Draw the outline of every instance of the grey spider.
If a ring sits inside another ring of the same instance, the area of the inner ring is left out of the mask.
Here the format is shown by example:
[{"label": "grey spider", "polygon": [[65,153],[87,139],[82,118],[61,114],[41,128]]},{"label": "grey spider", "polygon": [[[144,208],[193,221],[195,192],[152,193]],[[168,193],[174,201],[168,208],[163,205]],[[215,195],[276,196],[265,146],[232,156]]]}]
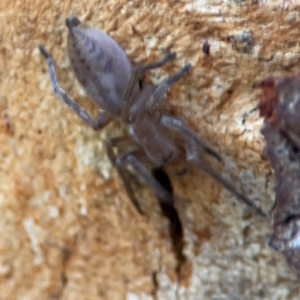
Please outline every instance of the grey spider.
[{"label": "grey spider", "polygon": [[[220,156],[200,139],[184,122],[170,113],[167,108],[166,92],[169,87],[187,73],[191,66],[187,64],[175,74],[157,86],[144,83],[143,79],[146,71],[160,67],[176,57],[176,52],[168,53],[162,60],[133,68],[123,49],[107,34],[95,28],[86,26],[80,22],[78,18],[71,16],[65,20],[69,31],[68,38],[68,52],[71,64],[78,80],[85,89],[90,98],[103,110],[95,120],[58,85],[53,59],[43,46],[39,45],[40,51],[47,61],[52,87],[57,97],[66,104],[89,126],[96,130],[103,128],[114,119],[118,119],[126,125],[130,136],[113,138],[107,142],[106,146],[108,157],[116,168],[123,182],[129,198],[139,212],[143,213],[137,200],[130,180],[128,167],[131,166],[135,171],[154,192],[162,207],[166,206],[173,207],[174,201],[171,191],[163,185],[151,171],[151,168],[161,169],[167,164],[175,163],[185,158],[186,162],[195,165],[206,172],[240,199],[261,215],[266,215],[258,206],[235,188],[233,184],[212,168],[203,158],[204,151],[218,160],[221,160]],[[132,145],[135,149],[118,157],[115,150]]]}]

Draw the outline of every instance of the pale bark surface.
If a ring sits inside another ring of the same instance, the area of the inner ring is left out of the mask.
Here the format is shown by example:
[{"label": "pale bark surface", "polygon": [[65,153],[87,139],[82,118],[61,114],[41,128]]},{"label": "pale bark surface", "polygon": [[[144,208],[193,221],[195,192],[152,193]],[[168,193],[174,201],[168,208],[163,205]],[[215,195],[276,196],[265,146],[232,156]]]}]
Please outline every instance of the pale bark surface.
[{"label": "pale bark surface", "polygon": [[[300,287],[294,271],[288,267],[283,257],[268,247],[267,242],[272,229],[271,222],[249,213],[249,209],[202,172],[191,168],[186,175],[179,177],[170,173],[178,199],[176,204],[185,229],[185,253],[189,259],[182,282],[178,284],[175,269],[176,263],[167,229],[168,223],[161,215],[152,193],[143,187],[138,190],[141,204],[146,212],[146,218],[137,214],[127,197],[116,172],[111,166],[104,151],[105,139],[122,134],[122,129],[117,125],[110,125],[98,133],[86,127],[70,110],[59,102],[52,93],[45,63],[37,48],[38,43],[43,43],[55,58],[60,85],[92,113],[97,112],[74,79],[67,56],[65,18],[72,14],[88,24],[102,29],[111,35],[125,49],[134,65],[160,58],[166,50],[178,51],[178,59],[161,70],[153,72],[152,78],[155,82],[176,71],[187,61],[193,64],[193,70],[172,88],[168,97],[172,113],[183,117],[198,134],[212,145],[224,157],[224,164],[218,168],[224,174],[232,173],[231,180],[267,211],[273,204],[273,177],[268,163],[263,156],[264,142],[260,133],[262,122],[257,111],[251,112],[259,102],[260,92],[251,88],[253,82],[269,75],[299,72],[299,8],[283,1],[261,3],[254,1],[142,1],[92,0],[70,1],[29,0],[15,1],[2,0],[0,4],[0,193],[1,216],[0,221],[0,299],[173,299],[299,299]],[[210,44],[210,58],[205,57],[200,48],[207,39]]]}]

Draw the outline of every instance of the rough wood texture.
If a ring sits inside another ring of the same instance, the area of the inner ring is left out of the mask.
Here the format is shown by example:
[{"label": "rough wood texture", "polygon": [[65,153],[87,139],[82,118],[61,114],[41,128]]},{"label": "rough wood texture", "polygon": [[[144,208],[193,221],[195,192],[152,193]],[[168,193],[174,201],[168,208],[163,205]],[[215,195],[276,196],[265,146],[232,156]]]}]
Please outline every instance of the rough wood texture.
[{"label": "rough wood texture", "polygon": [[[97,0],[67,1],[15,1],[1,0],[0,49],[0,202],[1,206],[0,273],[0,294],[2,299],[238,299],[298,299],[300,289],[295,272],[288,267],[284,259],[266,245],[271,231],[271,220],[260,220],[221,187],[199,170],[190,168],[186,175],[180,177],[170,174],[179,200],[177,204],[184,227],[186,244],[185,252],[189,259],[181,283],[177,283],[176,263],[168,233],[167,222],[161,215],[151,192],[146,189],[139,189],[141,203],[148,213],[145,218],[138,215],[127,198],[116,172],[112,169],[104,152],[104,143],[107,138],[121,134],[121,128],[116,124],[96,133],[86,126],[53,96],[44,61],[37,49],[38,43],[43,43],[55,58],[61,86],[90,111],[97,112],[74,79],[67,60],[65,18],[72,14],[89,24],[100,28],[111,34],[126,51],[134,64],[158,59],[168,49],[177,51],[178,59],[167,67],[152,73],[152,80],[157,82],[189,61],[194,69],[169,92],[170,109],[176,114],[184,117],[195,131],[214,146],[225,157],[221,172],[234,174],[230,178],[240,186],[245,194],[268,210],[273,204],[273,177],[269,166],[262,156],[264,143],[259,131],[263,121],[253,109],[257,105],[260,91],[250,89],[253,82],[271,75],[297,71],[299,67],[299,8],[282,1],[261,4],[257,1],[208,2],[204,4],[190,1],[101,1]],[[207,39],[211,45],[209,58],[202,51],[202,45]]]}]

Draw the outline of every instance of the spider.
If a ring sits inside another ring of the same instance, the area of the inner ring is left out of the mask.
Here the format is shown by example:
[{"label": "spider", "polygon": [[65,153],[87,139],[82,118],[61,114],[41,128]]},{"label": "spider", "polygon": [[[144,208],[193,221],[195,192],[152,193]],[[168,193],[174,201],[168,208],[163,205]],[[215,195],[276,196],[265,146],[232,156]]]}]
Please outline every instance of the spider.
[{"label": "spider", "polygon": [[[79,82],[85,89],[90,98],[103,110],[95,120],[59,86],[52,57],[43,46],[39,44],[39,50],[47,61],[52,87],[55,94],[62,102],[66,104],[89,126],[95,130],[102,129],[114,119],[118,119],[127,126],[129,135],[125,137],[118,137],[107,141],[106,148],[109,159],[116,168],[123,182],[129,198],[139,213],[144,214],[135,196],[129,174],[129,168],[133,169],[154,192],[162,209],[166,207],[174,210],[174,198],[168,182],[165,186],[159,178],[164,176],[163,169],[167,164],[176,163],[184,158],[188,163],[193,164],[206,172],[240,199],[261,215],[267,216],[259,207],[236,189],[234,185],[212,168],[203,158],[204,153],[208,154],[221,162],[221,157],[207,145],[180,119],[171,114],[167,108],[166,93],[169,87],[187,73],[191,66],[187,64],[175,74],[157,86],[145,83],[143,80],[146,72],[152,69],[161,67],[175,58],[176,52],[171,52],[159,61],[136,67],[132,66],[123,49],[107,34],[95,28],[82,24],[77,17],[71,16],[66,19],[66,25],[68,29],[68,53],[72,67]],[[133,145],[133,150],[119,156],[116,150]]]}]

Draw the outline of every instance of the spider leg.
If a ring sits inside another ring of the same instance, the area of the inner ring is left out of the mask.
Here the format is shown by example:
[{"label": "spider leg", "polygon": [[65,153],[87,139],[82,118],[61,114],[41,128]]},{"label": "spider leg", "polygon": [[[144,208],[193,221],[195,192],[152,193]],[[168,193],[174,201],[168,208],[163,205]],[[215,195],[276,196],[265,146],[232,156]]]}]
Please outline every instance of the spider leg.
[{"label": "spider leg", "polygon": [[[187,160],[196,164],[199,168],[203,170],[230,191],[241,201],[245,203],[249,206],[255,211],[259,214],[265,217],[268,217],[268,214],[266,213],[251,200],[236,189],[234,185],[231,182],[221,175],[211,167],[202,159],[197,155],[188,155]],[[181,121],[174,117],[166,116],[168,115],[163,115],[160,122],[170,129],[175,131],[180,132],[187,142],[187,147],[188,147],[194,144],[197,144],[202,147],[208,152],[210,152],[206,150],[209,149],[193,132],[189,130],[187,126]]]},{"label": "spider leg", "polygon": [[185,262],[185,257],[183,253],[184,242],[183,239],[183,230],[181,222],[178,214],[176,209],[174,205],[174,198],[172,194],[172,188],[169,179],[166,174],[162,169],[158,168],[153,169],[152,174],[140,161],[141,157],[143,160],[144,155],[140,152],[129,152],[121,157],[117,160],[116,164],[125,167],[129,165],[133,167],[136,172],[143,178],[145,182],[154,192],[156,196],[162,212],[165,217],[169,219],[169,230],[172,241],[173,246],[176,256],[178,260],[178,269],[180,269],[181,263]]},{"label": "spider leg", "polygon": [[133,141],[127,137],[118,137],[108,141],[106,145],[107,152],[110,159],[113,164],[117,169],[124,183],[125,188],[128,194],[130,199],[139,212],[142,213],[137,200],[135,199],[128,175],[127,167],[130,166],[140,175],[147,185],[154,191],[156,196],[164,202],[173,205],[173,197],[171,193],[160,184],[146,167],[141,163],[148,161],[147,157],[142,153],[137,151],[132,151],[124,154],[118,157],[114,152],[114,148],[118,148],[124,146],[132,145]]},{"label": "spider leg", "polygon": [[39,49],[41,53],[46,60],[47,61],[49,74],[53,90],[55,94],[60,100],[71,108],[86,124],[95,130],[100,129],[104,127],[112,120],[112,116],[105,112],[101,112],[98,117],[94,120],[86,111],[67,94],[63,89],[59,87],[57,78],[53,59],[46,49],[41,45],[39,45]]},{"label": "spider leg", "polygon": [[162,60],[137,67],[132,70],[132,73],[128,83],[125,90],[123,97],[123,102],[121,116],[123,121],[128,122],[129,118],[129,114],[132,103],[130,102],[130,98],[134,88],[137,82],[143,79],[145,72],[152,69],[161,67],[171,60],[175,58],[176,54],[175,52],[170,52],[172,53],[167,54]]},{"label": "spider leg", "polygon": [[128,174],[127,166],[131,166],[135,170],[137,174],[141,176],[145,183],[154,191],[163,214],[163,215],[169,219],[170,225],[169,229],[174,249],[179,262],[183,262],[185,259],[183,252],[184,241],[183,243],[183,230],[182,225],[174,204],[173,191],[170,180],[162,168],[154,168],[151,172],[144,166],[142,162],[146,163],[149,162],[146,156],[142,152],[134,151],[126,153],[117,158],[112,148],[131,145],[134,143],[127,137],[119,137],[110,140],[107,144],[107,152],[110,159],[116,167],[123,182],[128,195],[131,201],[139,213],[143,215],[143,213],[134,195]]},{"label": "spider leg", "polygon": [[[160,84],[155,90],[150,97],[146,104],[146,110],[151,116],[158,107],[158,110],[159,102],[162,98],[162,97],[167,91],[169,87],[180,79],[191,68],[191,64],[186,64],[184,67],[172,76]],[[197,137],[188,127],[184,125],[180,120],[176,120],[182,124],[178,124],[182,132],[184,130],[184,134],[194,141],[197,144],[207,152],[213,156],[217,159],[221,161],[221,158],[218,153],[217,153]],[[163,120],[162,123],[163,123],[167,121]],[[163,115],[163,117],[169,117],[164,115]],[[167,124],[164,125],[168,126]]]},{"label": "spider leg", "polygon": [[126,170],[126,166],[122,163],[123,159],[122,158],[124,155],[119,158],[117,156],[114,151],[114,148],[131,145],[133,144],[132,140],[131,140],[127,137],[118,137],[116,138],[110,139],[106,144],[106,150],[109,158],[112,164],[116,167],[117,171],[123,182],[125,189],[130,200],[139,213],[142,215],[144,214],[140,207],[139,203],[135,197],[132,187],[130,183],[130,179],[128,175],[128,171]]},{"label": "spider leg", "polygon": [[195,161],[199,168],[200,168],[210,175],[217,181],[230,191],[240,200],[245,203],[255,211],[259,214],[265,217],[268,217],[268,214],[265,212],[259,207],[251,200],[243,194],[237,190],[233,184],[228,180],[217,172],[205,162],[202,160],[198,158],[198,159],[199,160]]},{"label": "spider leg", "polygon": [[186,72],[191,68],[191,64],[186,64],[184,67],[172,76],[160,84],[159,85],[152,94],[146,104],[146,110],[149,115],[152,115],[155,109],[157,108],[162,97],[167,91],[171,85],[178,81],[181,77],[185,75]]},{"label": "spider leg", "polygon": [[118,159],[116,163],[125,167],[130,165],[142,178],[145,182],[154,192],[156,196],[160,201],[160,205],[173,205],[174,203],[173,197],[171,193],[164,188],[151,173],[145,166],[141,163],[140,158],[143,154],[139,152],[129,152]]},{"label": "spider leg", "polygon": [[213,156],[218,160],[221,161],[222,159],[220,155],[215,151],[211,148],[203,141],[191,130],[188,127],[185,123],[178,119],[174,117],[163,114],[161,118],[160,122],[167,127],[173,131],[177,131],[181,133],[185,139],[191,143],[191,142],[199,146],[209,154]]}]

